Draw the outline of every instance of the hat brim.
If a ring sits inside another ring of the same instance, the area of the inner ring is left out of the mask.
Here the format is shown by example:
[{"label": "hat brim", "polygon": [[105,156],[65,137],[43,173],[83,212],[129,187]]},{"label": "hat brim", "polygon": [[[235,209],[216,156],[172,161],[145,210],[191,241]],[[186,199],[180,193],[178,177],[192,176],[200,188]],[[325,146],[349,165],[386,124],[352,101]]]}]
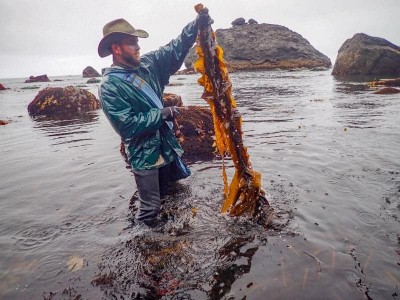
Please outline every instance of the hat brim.
[{"label": "hat brim", "polygon": [[112,32],[104,36],[100,42],[98,46],[98,53],[101,58],[105,57],[111,54],[111,45],[116,42],[128,36],[135,36],[141,38],[146,38],[149,36],[147,32],[143,30],[139,29],[137,29],[132,33],[116,32]]}]

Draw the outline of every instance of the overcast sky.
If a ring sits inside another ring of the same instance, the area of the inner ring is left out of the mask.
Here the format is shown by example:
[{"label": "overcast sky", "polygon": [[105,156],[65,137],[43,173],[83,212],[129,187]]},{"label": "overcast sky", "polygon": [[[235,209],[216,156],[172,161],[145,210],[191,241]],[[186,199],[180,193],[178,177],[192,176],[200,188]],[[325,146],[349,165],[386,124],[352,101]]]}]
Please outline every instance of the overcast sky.
[{"label": "overcast sky", "polygon": [[[117,18],[126,18],[134,27],[146,30],[150,34],[149,38],[140,40],[142,54],[155,49],[167,43],[178,35],[185,24],[194,19],[196,15],[193,6],[200,2],[191,0],[16,0],[0,0],[0,78],[26,77],[45,74],[49,76],[68,75],[79,75],[86,66],[92,66],[100,72],[101,68],[111,65],[111,57],[101,59],[97,53],[97,47],[102,35],[102,28],[108,22]],[[334,64],[338,50],[345,40],[360,32],[385,39],[400,46],[400,0],[249,0],[245,1],[231,0],[209,0],[202,3],[209,8],[210,14],[214,20],[214,29],[231,27],[231,22],[238,17],[253,18],[259,22],[283,25],[303,36],[318,50],[328,56]]]}]

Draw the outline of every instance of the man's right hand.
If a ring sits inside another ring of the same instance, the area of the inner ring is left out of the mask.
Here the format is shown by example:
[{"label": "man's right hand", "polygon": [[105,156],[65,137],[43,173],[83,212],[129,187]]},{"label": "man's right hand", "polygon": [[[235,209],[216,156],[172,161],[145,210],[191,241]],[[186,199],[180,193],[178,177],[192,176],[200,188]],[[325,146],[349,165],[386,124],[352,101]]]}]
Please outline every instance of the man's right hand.
[{"label": "man's right hand", "polygon": [[178,107],[174,106],[168,106],[170,107],[165,107],[161,109],[162,117],[163,120],[167,120],[168,121],[173,120],[177,115],[178,117],[179,113]]},{"label": "man's right hand", "polygon": [[209,15],[208,10],[206,7],[202,7],[202,9],[198,11],[198,16],[197,16],[195,21],[197,26],[202,27],[206,27],[204,26],[210,25],[214,23],[214,21]]}]

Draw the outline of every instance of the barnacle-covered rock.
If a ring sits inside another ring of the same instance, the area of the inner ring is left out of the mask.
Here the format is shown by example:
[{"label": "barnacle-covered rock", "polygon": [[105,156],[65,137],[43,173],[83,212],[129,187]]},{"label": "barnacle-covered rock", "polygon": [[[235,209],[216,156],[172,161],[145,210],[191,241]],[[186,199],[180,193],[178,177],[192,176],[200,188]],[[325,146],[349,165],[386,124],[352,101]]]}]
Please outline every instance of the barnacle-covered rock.
[{"label": "barnacle-covered rock", "polygon": [[64,88],[58,87],[48,87],[40,91],[33,101],[28,106],[28,113],[32,116],[44,115],[49,116],[72,116],[81,114],[90,111],[96,110],[100,108],[99,100],[91,93],[84,89],[77,88],[73,86],[68,86]]},{"label": "barnacle-covered rock", "polygon": [[214,150],[213,146],[214,140],[214,131],[212,118],[210,109],[206,107],[194,106],[180,107],[180,113],[177,117],[174,126],[174,131],[184,151],[184,157],[210,158],[214,156],[213,152]]}]

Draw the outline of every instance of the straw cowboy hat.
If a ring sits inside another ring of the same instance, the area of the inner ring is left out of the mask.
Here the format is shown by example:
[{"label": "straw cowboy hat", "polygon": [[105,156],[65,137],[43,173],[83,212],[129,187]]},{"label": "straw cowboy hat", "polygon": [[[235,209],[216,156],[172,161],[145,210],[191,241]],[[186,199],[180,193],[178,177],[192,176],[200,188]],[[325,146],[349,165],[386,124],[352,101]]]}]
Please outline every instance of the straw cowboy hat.
[{"label": "straw cowboy hat", "polygon": [[120,40],[126,36],[135,36],[141,38],[146,38],[149,36],[147,32],[143,30],[139,29],[135,29],[130,23],[123,19],[116,19],[106,24],[103,29],[103,37],[99,44],[98,49],[98,53],[100,57],[105,57],[111,54],[111,47],[112,43]]}]

